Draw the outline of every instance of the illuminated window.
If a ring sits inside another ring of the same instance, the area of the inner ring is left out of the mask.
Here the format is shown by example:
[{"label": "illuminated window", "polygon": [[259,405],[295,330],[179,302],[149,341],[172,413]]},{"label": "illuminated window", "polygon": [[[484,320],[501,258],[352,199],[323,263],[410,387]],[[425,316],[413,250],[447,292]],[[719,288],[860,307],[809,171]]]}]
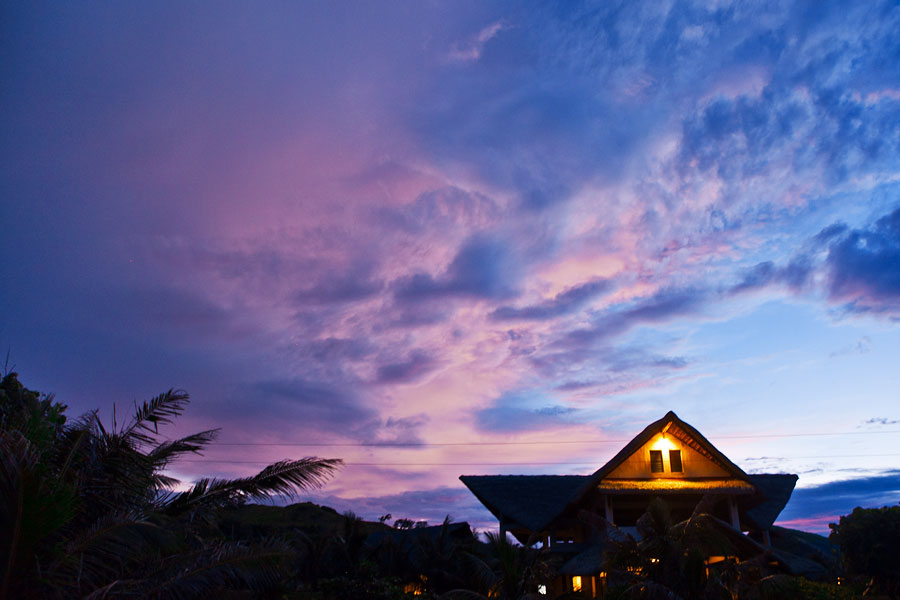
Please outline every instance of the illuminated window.
[{"label": "illuminated window", "polygon": [[538,593],[542,595],[547,595],[547,589],[546,585],[542,584],[538,586]]},{"label": "illuminated window", "polygon": [[670,471],[674,473],[678,473],[683,472],[682,459],[680,450],[669,450],[670,467]]},{"label": "illuminated window", "polygon": [[407,594],[411,594],[417,596],[422,595],[422,587],[418,584],[413,584],[409,583],[404,586],[403,592]]},{"label": "illuminated window", "polygon": [[575,593],[582,590],[582,577],[577,575],[572,577],[572,589]]},{"label": "illuminated window", "polygon": [[660,473],[664,472],[663,457],[661,450],[650,450],[651,472],[654,473]]}]

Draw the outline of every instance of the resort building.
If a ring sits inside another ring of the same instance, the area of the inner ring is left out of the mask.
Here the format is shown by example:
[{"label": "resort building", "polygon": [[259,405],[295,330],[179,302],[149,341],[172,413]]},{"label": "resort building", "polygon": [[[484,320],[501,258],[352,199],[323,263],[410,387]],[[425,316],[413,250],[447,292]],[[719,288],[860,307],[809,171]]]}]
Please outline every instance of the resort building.
[{"label": "resort building", "polygon": [[[669,411],[663,418],[649,425],[610,460],[591,475],[536,475],[460,476],[461,480],[499,521],[501,534],[509,533],[523,544],[540,544],[561,557],[560,577],[540,591],[553,596],[566,592],[578,592],[585,597],[602,597],[606,582],[601,562],[602,547],[598,546],[596,522],[614,524],[617,531],[637,536],[636,524],[654,498],[663,498],[676,522],[689,518],[702,499],[716,523],[728,530],[745,556],[765,551],[771,543],[770,529],[789,499],[799,477],[792,474],[747,474],[718,450],[699,431]],[[722,557],[708,557],[710,563]]]}]

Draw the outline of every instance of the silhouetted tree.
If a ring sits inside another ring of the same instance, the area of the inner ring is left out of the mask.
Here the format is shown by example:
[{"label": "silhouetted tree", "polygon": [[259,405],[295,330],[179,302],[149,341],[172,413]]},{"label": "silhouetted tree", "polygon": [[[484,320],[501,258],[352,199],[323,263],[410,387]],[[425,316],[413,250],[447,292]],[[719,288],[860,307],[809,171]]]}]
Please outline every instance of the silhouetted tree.
[{"label": "silhouetted tree", "polygon": [[452,590],[439,597],[443,600],[471,600],[487,598],[502,600],[543,600],[547,597],[538,593],[538,586],[552,577],[547,554],[544,549],[533,548],[530,544],[522,545],[513,544],[506,537],[489,531],[486,535],[487,542],[474,553],[465,553],[464,562],[466,569],[470,572],[473,583],[463,589]]},{"label": "silhouetted tree", "polygon": [[166,467],[182,455],[199,452],[216,437],[217,430],[208,430],[174,440],[162,439],[158,430],[182,413],[190,398],[184,392],[171,390],[137,406],[134,415],[123,425],[104,426],[94,411],[69,424],[64,416],[65,406],[21,386],[13,372],[2,378],[0,401],[0,568],[2,575],[0,598],[49,598],[138,596],[151,598],[194,597],[228,585],[251,587],[271,585],[280,573],[276,567],[289,550],[281,541],[264,540],[251,544],[201,538],[200,528],[219,508],[248,500],[257,500],[321,485],[342,462],[312,458],[274,463],[252,477],[229,480],[203,478],[185,491],[172,491],[178,482],[165,474]]},{"label": "silhouetted tree", "polygon": [[829,538],[840,547],[842,561],[849,575],[869,580],[869,590],[885,592],[892,600],[900,599],[900,506],[865,509],[857,506],[849,515],[841,516],[838,524],[829,524],[831,531]]}]

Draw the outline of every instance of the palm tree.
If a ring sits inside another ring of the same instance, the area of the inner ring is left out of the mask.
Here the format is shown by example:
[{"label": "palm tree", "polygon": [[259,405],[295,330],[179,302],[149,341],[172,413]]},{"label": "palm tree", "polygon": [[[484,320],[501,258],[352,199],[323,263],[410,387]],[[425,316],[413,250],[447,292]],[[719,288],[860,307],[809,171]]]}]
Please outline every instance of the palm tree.
[{"label": "palm tree", "polygon": [[[599,538],[604,548],[603,568],[626,598],[654,599],[691,598],[717,599],[750,598],[751,590],[765,573],[770,560],[766,550],[710,513],[720,498],[708,494],[698,504],[689,518],[676,524],[672,518],[668,505],[661,499],[654,499],[637,522],[638,540],[601,519],[603,530]],[[721,563],[708,573],[705,559],[709,556],[733,557]],[[780,580],[772,579],[768,582],[774,586]],[[742,562],[737,555],[748,557]]]},{"label": "palm tree", "polygon": [[466,553],[466,563],[475,580],[475,587],[478,592],[467,589],[452,590],[440,596],[441,600],[479,600],[488,598],[502,600],[544,600],[545,596],[538,593],[538,585],[550,578],[546,554],[543,550],[532,548],[531,544],[517,545],[510,543],[506,536],[491,532],[485,534],[487,541],[483,553]]},{"label": "palm tree", "polygon": [[[321,486],[342,464],[340,460],[310,457],[276,462],[254,476],[236,479],[201,479],[185,491],[172,491],[179,482],[164,473],[167,467],[184,454],[200,453],[219,433],[215,428],[170,441],[159,435],[160,426],[171,424],[190,402],[187,392],[170,390],[138,406],[130,420],[121,427],[114,421],[108,429],[93,411],[71,424],[58,424],[49,438],[44,427],[39,438],[22,425],[47,414],[46,406],[21,404],[14,409],[32,413],[6,419],[0,432],[0,533],[0,556],[2,575],[0,597],[45,598],[138,596],[163,598],[196,597],[226,585],[265,586],[276,580],[278,559],[290,551],[283,543],[265,540],[253,545],[202,538],[196,525],[211,518],[218,508],[249,500],[259,500]],[[1,405],[12,404],[9,393],[0,396]]]}]

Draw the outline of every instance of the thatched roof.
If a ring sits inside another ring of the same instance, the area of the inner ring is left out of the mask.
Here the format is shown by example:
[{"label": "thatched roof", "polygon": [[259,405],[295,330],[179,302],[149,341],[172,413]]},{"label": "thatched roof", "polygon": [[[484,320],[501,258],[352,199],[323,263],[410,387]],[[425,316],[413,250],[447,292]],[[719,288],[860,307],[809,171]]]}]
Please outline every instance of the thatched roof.
[{"label": "thatched roof", "polygon": [[761,530],[770,528],[789,500],[799,476],[793,474],[756,474],[750,476],[751,481],[756,485],[760,492],[762,502],[756,506],[746,511],[745,515]]},{"label": "thatched roof", "polygon": [[826,567],[820,563],[807,557],[800,556],[784,551],[773,549],[770,554],[778,560],[788,573],[805,577],[811,579],[816,579],[827,573]]},{"label": "thatched roof", "polygon": [[811,578],[817,578],[838,567],[838,556],[836,548],[826,537],[817,534],[777,526],[773,526],[770,531],[771,542],[774,554],[783,561],[791,573],[805,576]]},{"label": "thatched roof", "polygon": [[596,486],[608,475],[656,435],[664,430],[721,467],[733,477],[752,484],[748,475],[717,449],[698,431],[692,426],[680,419],[673,411],[668,411],[664,417],[650,424],[618,452],[614,457],[592,474],[574,501],[580,500],[586,493]]},{"label": "thatched roof", "polygon": [[602,567],[603,563],[603,554],[604,548],[600,543],[592,545],[569,560],[558,569],[558,573],[565,575],[595,575],[603,571]]},{"label": "thatched roof", "polygon": [[572,496],[583,484],[588,476],[518,475],[498,475],[496,476],[461,476],[460,479],[484,505],[511,530],[517,527],[524,527],[533,532],[541,531],[546,525],[556,517]]},{"label": "thatched roof", "polygon": [[596,487],[600,492],[610,494],[625,493],[629,494],[642,493],[657,494],[661,492],[670,493],[709,493],[733,495],[738,494],[753,494],[757,492],[757,487],[742,480],[734,478],[710,478],[701,480],[673,479],[656,479],[652,480],[634,479],[622,479],[604,480]]},{"label": "thatched roof", "polygon": [[815,556],[822,560],[834,560],[837,555],[837,546],[832,544],[830,540],[825,536],[809,532],[777,526],[773,526],[770,531],[772,545],[780,550],[803,556]]},{"label": "thatched roof", "polygon": [[[598,488],[605,493],[655,493],[664,492],[741,494],[745,497],[741,502],[742,508],[760,529],[767,529],[781,512],[790,496],[797,479],[796,475],[748,475],[717,449],[693,427],[679,418],[674,412],[669,411],[664,417],[650,424],[598,470],[587,476],[568,476],[536,475],[460,476],[461,480],[473,493],[509,530],[524,529],[534,532],[545,530],[557,517],[571,507],[577,506],[589,492]],[[730,474],[729,478],[644,480],[613,480],[605,479],[609,474],[656,435],[663,431],[675,437],[719,466]]]}]

